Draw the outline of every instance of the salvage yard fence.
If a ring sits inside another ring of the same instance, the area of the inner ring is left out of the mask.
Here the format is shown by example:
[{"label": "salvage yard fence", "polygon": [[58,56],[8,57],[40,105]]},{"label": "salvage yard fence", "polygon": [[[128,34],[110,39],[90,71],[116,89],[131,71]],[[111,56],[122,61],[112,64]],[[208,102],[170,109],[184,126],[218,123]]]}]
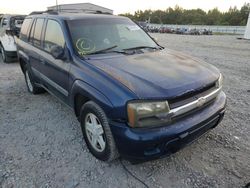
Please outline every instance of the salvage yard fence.
[{"label": "salvage yard fence", "polygon": [[192,29],[205,30],[203,29],[210,30],[216,33],[226,33],[233,34],[244,35],[246,27],[247,26],[230,26],[212,25],[180,25],[164,24],[165,25],[159,24],[147,24],[150,26],[156,27],[160,27],[162,26],[171,28],[175,29],[179,28]]}]

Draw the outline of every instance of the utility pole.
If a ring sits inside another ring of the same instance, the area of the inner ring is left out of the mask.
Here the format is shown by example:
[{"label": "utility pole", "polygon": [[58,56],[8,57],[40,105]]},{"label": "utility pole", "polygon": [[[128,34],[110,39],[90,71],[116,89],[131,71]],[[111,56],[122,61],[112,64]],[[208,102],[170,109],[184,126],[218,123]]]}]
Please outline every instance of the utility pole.
[{"label": "utility pole", "polygon": [[58,0],[56,0],[56,5],[57,13],[59,11],[58,6]]},{"label": "utility pole", "polygon": [[249,11],[249,15],[246,27],[244,38],[246,39],[250,39],[250,13]]}]

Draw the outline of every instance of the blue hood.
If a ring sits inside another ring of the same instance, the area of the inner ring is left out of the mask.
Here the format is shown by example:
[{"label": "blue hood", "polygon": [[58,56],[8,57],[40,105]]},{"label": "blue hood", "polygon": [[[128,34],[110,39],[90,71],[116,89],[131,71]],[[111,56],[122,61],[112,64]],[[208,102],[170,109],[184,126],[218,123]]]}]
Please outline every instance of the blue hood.
[{"label": "blue hood", "polygon": [[87,61],[108,74],[108,75],[117,80],[124,85],[141,99],[153,99],[162,98],[166,99],[173,98],[201,89],[215,82],[219,77],[219,70],[213,66],[202,61],[169,49],[159,51],[133,55],[105,55],[93,56]]}]

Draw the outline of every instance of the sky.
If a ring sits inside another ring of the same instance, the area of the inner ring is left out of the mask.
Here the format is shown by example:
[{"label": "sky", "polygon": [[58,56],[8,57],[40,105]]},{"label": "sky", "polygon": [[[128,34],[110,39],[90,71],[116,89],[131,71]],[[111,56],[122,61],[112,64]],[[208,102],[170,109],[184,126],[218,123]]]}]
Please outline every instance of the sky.
[{"label": "sky", "polygon": [[[207,11],[216,7],[222,11],[227,11],[230,6],[236,6],[239,8],[244,5],[245,2],[250,2],[250,0],[90,0],[86,1],[80,0],[58,0],[58,4],[77,3],[82,3],[87,2],[99,5],[114,10],[114,14],[127,13],[133,13],[137,10],[141,10],[150,9],[154,10],[159,9],[163,10],[169,7],[175,7],[176,4],[186,9],[193,9],[200,8]],[[56,0],[1,0],[0,5],[0,13],[23,14],[28,14],[33,11],[37,11],[46,10],[47,6],[52,6],[56,4]]]}]

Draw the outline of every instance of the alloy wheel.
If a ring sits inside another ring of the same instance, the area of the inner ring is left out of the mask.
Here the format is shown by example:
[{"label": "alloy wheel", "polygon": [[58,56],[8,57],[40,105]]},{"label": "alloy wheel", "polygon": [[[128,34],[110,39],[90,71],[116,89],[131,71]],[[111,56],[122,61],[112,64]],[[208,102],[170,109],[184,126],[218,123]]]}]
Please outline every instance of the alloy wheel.
[{"label": "alloy wheel", "polygon": [[86,116],[85,120],[85,124],[86,134],[89,141],[92,147],[98,152],[102,152],[104,151],[106,146],[106,142],[105,140],[103,127],[101,124],[101,123],[97,117],[92,113],[88,113]]}]

